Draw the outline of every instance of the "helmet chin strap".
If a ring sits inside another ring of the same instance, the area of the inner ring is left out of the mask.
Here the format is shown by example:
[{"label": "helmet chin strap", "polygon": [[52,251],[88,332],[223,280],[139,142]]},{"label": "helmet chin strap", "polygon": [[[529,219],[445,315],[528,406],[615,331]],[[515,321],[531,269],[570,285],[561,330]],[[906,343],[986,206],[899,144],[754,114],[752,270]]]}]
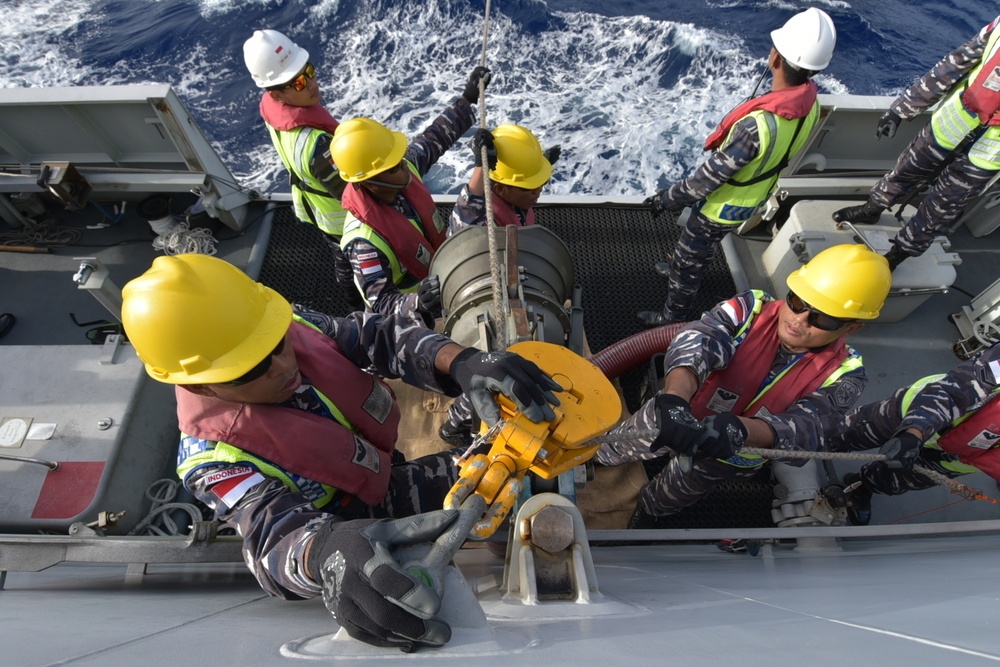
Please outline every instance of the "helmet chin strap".
[{"label": "helmet chin strap", "polygon": [[751,94],[747,99],[747,100],[755,98],[757,95],[761,85],[764,79],[770,70],[766,62],[759,77]]}]

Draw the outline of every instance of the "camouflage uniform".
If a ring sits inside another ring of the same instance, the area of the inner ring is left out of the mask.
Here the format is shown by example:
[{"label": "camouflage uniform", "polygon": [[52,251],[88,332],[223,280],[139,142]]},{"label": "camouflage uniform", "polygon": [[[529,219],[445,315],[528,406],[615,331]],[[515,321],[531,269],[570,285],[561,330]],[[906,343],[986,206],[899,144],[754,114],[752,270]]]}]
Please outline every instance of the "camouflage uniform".
[{"label": "camouflage uniform", "polygon": [[[417,294],[400,292],[393,282],[390,259],[374,245],[364,239],[356,239],[345,248],[345,254],[353,268],[355,279],[375,311],[386,315],[397,312],[422,322],[417,306]],[[455,142],[471,127],[475,120],[475,113],[470,104],[464,97],[460,97],[446,110],[419,136],[409,144],[404,158],[414,165],[421,176],[426,175],[430,169]],[[392,206],[407,216],[412,218],[415,214],[401,197],[397,197]],[[372,261],[378,261],[378,267],[373,266]]]},{"label": "camouflage uniform", "polygon": [[[650,452],[651,439],[634,439],[602,446],[595,458],[603,465],[617,465],[638,460],[643,461],[665,456],[672,457],[666,467],[640,491],[639,505],[648,515],[659,516],[673,514],[694,503],[723,481],[747,479],[755,475],[767,459],[737,455],[727,460],[707,459],[692,461],[687,457],[674,456],[669,447]],[[774,435],[773,449],[814,451],[826,449],[826,443],[836,434],[844,413],[852,407],[869,381],[861,366],[800,399],[785,412],[777,415],[764,414],[754,417],[768,423]],[[734,355],[738,354],[743,337],[734,337],[749,317],[758,298],[749,290],[717,305],[677,333],[666,353],[664,364],[667,373],[678,367],[689,368],[703,384],[711,371],[725,368]],[[611,432],[618,433],[656,428],[655,401],[651,399],[636,413]],[[804,355],[792,355],[780,349],[766,382]],[[850,356],[860,358],[856,351],[848,347]],[[801,460],[788,460],[791,465],[802,465]],[[763,303],[773,298],[763,294]],[[744,314],[733,319],[734,312]]]},{"label": "camouflage uniform", "polygon": [[[1000,393],[1000,346],[994,346],[954,368],[938,380],[927,384],[912,401],[905,415],[901,414],[904,395],[910,387],[902,387],[886,399],[861,406],[846,416],[842,430],[831,442],[830,450],[851,451],[878,448],[896,434],[911,428],[919,429],[925,443],[935,435],[949,432],[954,421],[977,410]],[[892,495],[933,487],[937,484],[926,476],[911,470],[889,468],[884,462],[878,461],[863,466],[859,472],[863,486],[871,492]],[[953,478],[976,470],[970,466],[968,470],[956,469],[959,456],[926,444],[921,449],[915,463]]]},{"label": "camouflage uniform", "polygon": [[[975,165],[969,159],[966,151],[960,151],[938,176],[917,210],[893,241],[908,256],[918,256],[928,249],[936,236],[947,233],[968,202],[982,192],[996,171]],[[993,28],[992,24],[983,29],[979,34],[949,54],[896,99],[889,108],[903,120],[912,119],[945,97],[962,78],[979,64],[984,55],[986,45]],[[905,197],[913,188],[933,177],[952,152],[938,144],[929,122],[914,138],[893,167],[873,188],[869,197],[872,202],[883,208],[890,208]]]},{"label": "camouflage uniform", "polygon": [[[320,596],[322,586],[305,575],[304,552],[316,531],[324,522],[341,519],[401,517],[441,508],[444,497],[458,477],[453,452],[436,453],[406,463],[396,452],[387,495],[379,505],[369,507],[354,497],[339,492],[320,509],[310,500],[324,495],[320,483],[285,471],[296,488],[291,488],[276,477],[266,477],[250,463],[221,461],[211,457],[217,442],[182,435],[178,456],[179,466],[192,457],[199,457],[198,465],[182,478],[185,488],[215,511],[219,519],[234,527],[243,539],[243,557],[265,592],[288,600]],[[355,313],[347,318],[337,318],[300,308],[298,313],[335,341],[343,354],[356,364],[384,377],[399,378],[415,387],[456,395],[460,389],[449,377],[436,374],[433,361],[440,348],[452,341],[396,314],[385,319],[380,315]],[[333,419],[306,383],[285,405]],[[245,479],[246,489],[239,485]]]},{"label": "camouflage uniform", "polygon": [[692,207],[691,213],[675,247],[670,265],[667,300],[664,305],[664,314],[668,320],[683,321],[689,318],[695,297],[700,286],[705,266],[712,260],[715,249],[724,237],[735,228],[732,224],[717,223],[699,214],[698,209],[706,197],[734,177],[737,172],[752,161],[760,151],[760,141],[756,121],[749,117],[741,120],[733,127],[727,143],[719,148],[688,178],[671,186],[662,197],[665,208],[678,210],[685,207]]}]

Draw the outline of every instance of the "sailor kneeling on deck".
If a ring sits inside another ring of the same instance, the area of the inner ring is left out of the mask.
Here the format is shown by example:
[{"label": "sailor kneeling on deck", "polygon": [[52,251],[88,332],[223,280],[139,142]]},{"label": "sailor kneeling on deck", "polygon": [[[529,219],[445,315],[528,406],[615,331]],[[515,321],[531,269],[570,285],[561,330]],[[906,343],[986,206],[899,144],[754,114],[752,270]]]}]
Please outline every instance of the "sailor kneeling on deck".
[{"label": "sailor kneeling on deck", "polygon": [[291,600],[322,596],[328,609],[351,636],[377,646],[394,646],[410,652],[418,646],[441,646],[450,639],[450,627],[436,616],[441,602],[436,592],[386,557],[394,547],[434,541],[458,515],[439,508],[458,476],[452,451],[405,462],[395,449],[400,413],[391,390],[365,368],[425,389],[453,396],[466,392],[485,421],[500,418],[492,392],[503,391],[532,421],[553,420],[558,385],[532,363],[512,353],[489,354],[461,346],[403,316],[357,313],[342,319],[294,307],[280,295],[219,258],[192,254],[158,257],[150,269],[123,288],[122,319],[126,333],[151,378],[175,385],[181,438],[177,470],[187,489],[242,535],[246,562],[266,593]]},{"label": "sailor kneeling on deck", "polygon": [[838,245],[825,250],[787,277],[788,295],[783,301],[753,289],[722,302],[677,333],[666,352],[664,388],[611,434],[659,428],[656,439],[626,439],[602,446],[595,458],[603,465],[617,465],[633,461],[671,457],[665,468],[642,488],[630,527],[647,527],[652,517],[671,515],[693,504],[721,482],[752,478],[767,461],[762,457],[739,454],[742,447],[819,450],[833,437],[843,415],[854,405],[868,381],[860,354],[845,342],[846,337],[877,317],[890,288],[891,273],[886,259],[861,245]]}]

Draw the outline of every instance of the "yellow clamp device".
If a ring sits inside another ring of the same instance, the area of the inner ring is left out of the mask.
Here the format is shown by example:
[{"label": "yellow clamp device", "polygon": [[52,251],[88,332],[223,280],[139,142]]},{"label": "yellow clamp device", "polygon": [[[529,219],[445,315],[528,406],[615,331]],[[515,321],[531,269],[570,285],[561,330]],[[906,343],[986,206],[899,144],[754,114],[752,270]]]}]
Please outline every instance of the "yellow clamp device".
[{"label": "yellow clamp device", "polygon": [[545,479],[551,479],[589,460],[599,449],[599,444],[586,445],[587,441],[605,433],[620,419],[622,407],[618,394],[611,382],[598,367],[563,346],[537,341],[524,341],[511,346],[509,350],[533,362],[555,380],[564,390],[555,393],[561,403],[553,407],[556,417],[553,421],[536,423],[528,420],[506,396],[497,396],[501,412],[501,422],[495,427],[490,454],[478,454],[462,463],[459,479],[445,498],[444,508],[459,508],[473,494],[480,495],[487,505],[483,518],[472,528],[471,535],[484,539],[493,534],[513,508],[525,473],[530,471]]}]

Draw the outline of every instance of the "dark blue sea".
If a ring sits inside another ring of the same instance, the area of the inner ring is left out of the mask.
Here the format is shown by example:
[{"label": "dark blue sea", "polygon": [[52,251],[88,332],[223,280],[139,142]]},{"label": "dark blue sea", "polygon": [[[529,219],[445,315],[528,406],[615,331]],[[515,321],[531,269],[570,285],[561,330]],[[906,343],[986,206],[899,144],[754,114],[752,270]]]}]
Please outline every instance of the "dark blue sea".
[{"label": "dark blue sea", "polygon": [[[840,35],[834,61],[816,80],[823,92],[893,95],[930,68],[944,54],[965,41],[1000,11],[997,3],[980,0],[826,0],[814,3],[772,0],[494,0],[490,11],[485,60],[496,74],[485,101],[488,124],[515,122],[531,127],[546,146],[559,143],[564,149],[548,192],[556,194],[645,195],[690,172],[702,158],[701,141],[728,110],[751,93],[770,48],[769,31],[809,5],[820,7],[832,16]],[[257,113],[258,92],[244,67],[241,44],[258,28],[277,28],[308,49],[317,66],[327,108],[339,119],[368,115],[412,136],[416,134],[461,90],[468,73],[480,60],[484,45],[484,0],[3,0],[0,13],[0,87],[167,83],[175,87],[242,184],[267,193],[286,190],[286,178]],[[464,145],[451,150],[429,175],[432,191],[456,193],[470,170],[470,154]]]}]

